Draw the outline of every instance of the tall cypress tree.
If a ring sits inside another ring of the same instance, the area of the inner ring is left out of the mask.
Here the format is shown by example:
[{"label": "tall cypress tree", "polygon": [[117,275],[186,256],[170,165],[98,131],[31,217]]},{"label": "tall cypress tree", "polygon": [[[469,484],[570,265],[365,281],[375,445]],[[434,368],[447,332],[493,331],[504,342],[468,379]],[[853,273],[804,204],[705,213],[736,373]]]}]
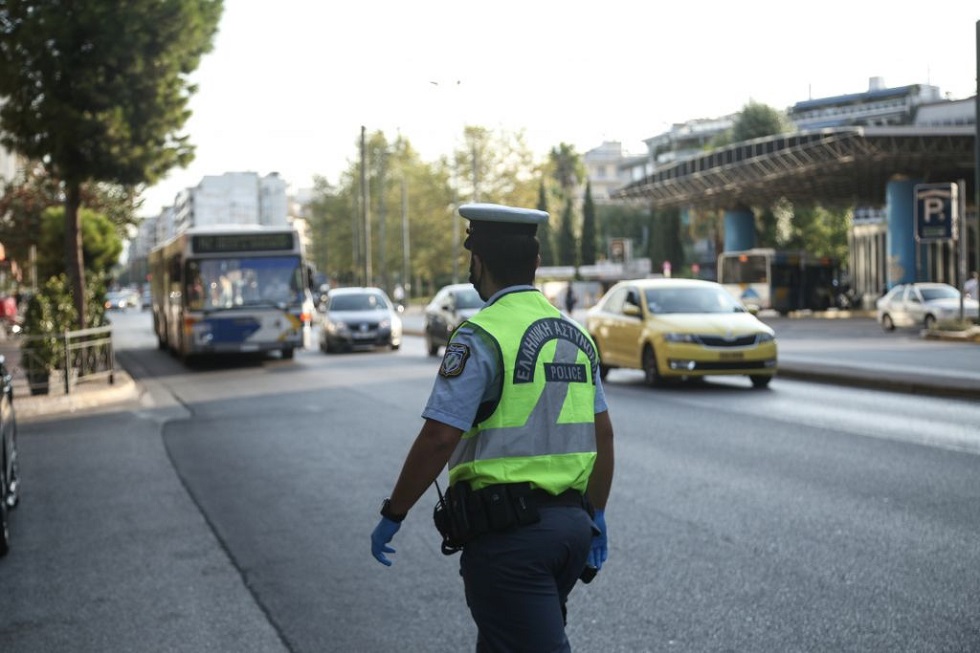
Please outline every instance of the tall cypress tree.
[{"label": "tall cypress tree", "polygon": [[[549,215],[549,220],[542,224],[538,229],[537,235],[540,243],[540,250],[541,264],[544,266],[553,266],[557,263],[555,262],[554,241],[554,235],[551,228]],[[539,186],[537,209],[548,213],[547,202],[547,196],[544,181],[542,180]]]},{"label": "tall cypress tree", "polygon": [[594,203],[591,192],[591,182],[587,181],[585,196],[583,206],[583,219],[580,248],[580,264],[585,265],[593,265],[596,261],[596,212]]},{"label": "tall cypress tree", "polygon": [[558,253],[559,265],[568,265],[573,266],[577,265],[576,256],[576,243],[574,233],[572,204],[571,200],[566,200],[562,214],[558,239]]}]

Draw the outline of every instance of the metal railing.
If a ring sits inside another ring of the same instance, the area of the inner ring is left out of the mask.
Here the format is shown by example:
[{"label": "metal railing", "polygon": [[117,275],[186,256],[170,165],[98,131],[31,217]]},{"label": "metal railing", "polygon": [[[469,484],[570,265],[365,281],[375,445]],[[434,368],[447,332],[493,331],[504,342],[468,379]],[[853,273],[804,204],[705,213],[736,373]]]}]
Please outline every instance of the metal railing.
[{"label": "metal railing", "polygon": [[[64,332],[59,338],[59,351],[54,367],[63,373],[64,393],[70,394],[74,386],[81,380],[105,377],[110,384],[114,384],[114,355],[112,341],[111,326],[105,326]],[[44,361],[33,344],[51,337],[23,335],[18,337],[20,344],[20,367],[26,370],[44,368]],[[47,377],[42,381],[34,378],[28,373],[27,382],[33,394],[43,392],[42,387],[48,387],[49,381]]]}]

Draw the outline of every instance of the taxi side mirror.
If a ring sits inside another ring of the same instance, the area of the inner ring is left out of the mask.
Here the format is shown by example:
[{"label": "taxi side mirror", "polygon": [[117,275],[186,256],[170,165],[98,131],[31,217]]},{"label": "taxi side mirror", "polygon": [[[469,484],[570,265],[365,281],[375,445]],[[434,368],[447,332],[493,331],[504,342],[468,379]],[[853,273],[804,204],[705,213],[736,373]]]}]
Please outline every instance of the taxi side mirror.
[{"label": "taxi side mirror", "polygon": [[628,303],[623,305],[623,314],[628,316],[635,317],[641,317],[641,308],[633,304]]}]

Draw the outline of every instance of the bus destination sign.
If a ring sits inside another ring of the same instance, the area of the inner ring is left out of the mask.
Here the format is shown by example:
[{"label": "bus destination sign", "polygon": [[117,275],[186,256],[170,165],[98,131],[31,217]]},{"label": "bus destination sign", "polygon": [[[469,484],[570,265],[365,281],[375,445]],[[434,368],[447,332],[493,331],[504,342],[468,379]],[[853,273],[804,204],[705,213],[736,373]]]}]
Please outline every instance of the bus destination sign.
[{"label": "bus destination sign", "polygon": [[192,250],[199,254],[239,252],[276,251],[291,251],[294,247],[293,234],[288,232],[279,233],[256,233],[196,235],[192,237]]}]

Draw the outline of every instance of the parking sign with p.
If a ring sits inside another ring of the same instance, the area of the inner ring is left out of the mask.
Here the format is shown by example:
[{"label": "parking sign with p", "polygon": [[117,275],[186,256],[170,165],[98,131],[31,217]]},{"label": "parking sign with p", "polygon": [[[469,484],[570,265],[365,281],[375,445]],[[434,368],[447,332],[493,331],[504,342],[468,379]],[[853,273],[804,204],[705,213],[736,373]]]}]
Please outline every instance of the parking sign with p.
[{"label": "parking sign with p", "polygon": [[915,237],[917,241],[922,242],[956,240],[956,231],[958,207],[957,194],[957,185],[953,183],[938,183],[936,184],[919,184],[914,187],[915,199]]}]

